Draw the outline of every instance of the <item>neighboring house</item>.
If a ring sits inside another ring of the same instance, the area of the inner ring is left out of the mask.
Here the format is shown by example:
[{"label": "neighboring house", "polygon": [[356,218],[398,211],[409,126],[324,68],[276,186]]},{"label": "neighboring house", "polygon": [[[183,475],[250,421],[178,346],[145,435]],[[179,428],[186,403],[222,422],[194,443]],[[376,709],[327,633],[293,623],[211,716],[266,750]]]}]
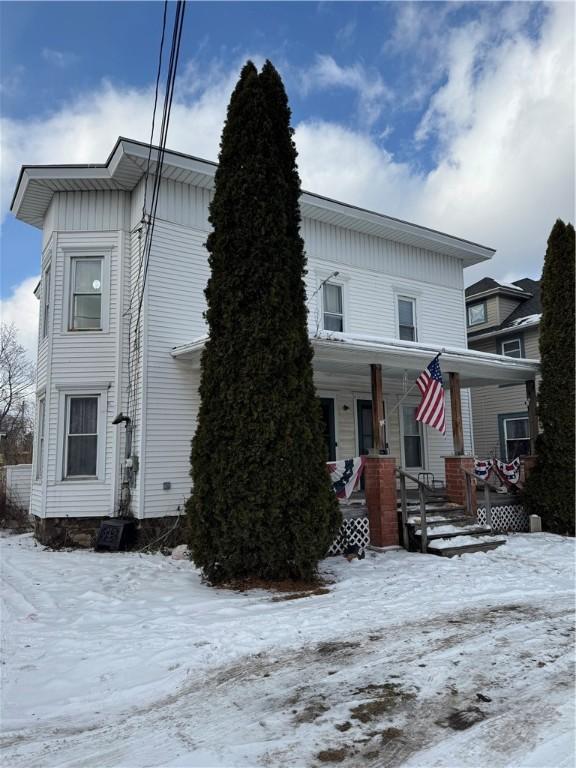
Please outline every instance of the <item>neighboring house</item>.
[{"label": "neighboring house", "polygon": [[[148,213],[143,217],[149,146],[120,138],[104,165],[23,166],[11,208],[17,218],[43,231],[37,376],[37,402],[31,511],[45,534],[63,518],[94,528],[102,517],[128,510],[149,527],[180,514],[190,492],[189,455],[199,402],[200,355],[206,338],[204,289],[210,272],[204,243],[209,230],[208,213],[216,164],[175,152],[166,152],[149,261],[144,250]],[[467,350],[464,268],[490,260],[494,250],[462,239],[313,194],[302,193],[302,231],[308,257],[307,280],[310,334],[313,340],[315,379],[324,414],[329,458],[356,456],[384,443],[397,462],[415,474],[424,470],[444,478],[444,455],[474,451],[469,387],[533,380],[539,367],[523,360]],[[414,421],[419,398],[414,379],[440,351],[447,392],[447,437]],[[375,436],[372,424],[379,424],[379,396],[372,409],[372,388],[383,379],[384,432]],[[152,149],[149,188],[157,168],[157,150]],[[120,412],[130,418],[130,429],[115,421]]]},{"label": "neighboring house", "polygon": [[[510,283],[500,283],[491,278],[484,278],[466,289],[468,344],[471,349],[507,356],[515,359],[524,358],[539,360],[539,330],[541,313],[540,292],[540,282],[526,278]],[[499,384],[475,389],[472,394],[474,441],[478,457],[496,457],[507,460],[530,453],[530,430],[526,387],[522,385]]]}]

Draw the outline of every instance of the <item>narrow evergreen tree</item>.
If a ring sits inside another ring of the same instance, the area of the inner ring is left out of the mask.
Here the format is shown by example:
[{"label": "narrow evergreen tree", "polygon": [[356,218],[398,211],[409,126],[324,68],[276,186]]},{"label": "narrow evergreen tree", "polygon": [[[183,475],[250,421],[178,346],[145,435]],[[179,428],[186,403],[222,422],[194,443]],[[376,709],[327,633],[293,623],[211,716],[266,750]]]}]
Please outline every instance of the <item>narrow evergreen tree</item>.
[{"label": "narrow evergreen tree", "polygon": [[575,496],[574,492],[575,474],[574,450],[575,442],[575,386],[574,382],[575,370],[575,234],[573,225],[557,220],[549,236],[541,282],[542,315],[540,327],[541,380],[538,397],[538,413],[542,431],[537,440],[538,464],[526,483],[525,501],[529,512],[541,515],[545,529],[560,533],[574,533]]},{"label": "narrow evergreen tree", "polygon": [[207,241],[211,274],[206,291],[209,337],[202,359],[199,417],[191,454],[193,493],[187,504],[192,557],[212,583],[234,578],[257,577],[269,579],[312,578],[338,527],[340,515],[325,467],[326,454],[319,405],[312,380],[312,351],[308,336],[304,286],[305,256],[299,232],[299,182],[287,100],[281,80],[269,62],[260,76],[252,63],[247,62],[232,96],[223,133],[210,218],[213,229]]}]

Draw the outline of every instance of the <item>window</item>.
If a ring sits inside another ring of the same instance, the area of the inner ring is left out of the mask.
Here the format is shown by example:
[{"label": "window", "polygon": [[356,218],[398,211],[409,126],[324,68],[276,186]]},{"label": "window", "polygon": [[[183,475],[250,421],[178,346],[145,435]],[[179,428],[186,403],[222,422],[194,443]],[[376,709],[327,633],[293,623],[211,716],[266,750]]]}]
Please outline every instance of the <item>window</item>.
[{"label": "window", "polygon": [[343,332],[344,328],[343,319],[343,285],[327,282],[323,286],[323,324],[324,330],[331,331]]},{"label": "window", "polygon": [[503,432],[506,461],[510,461],[519,456],[530,454],[529,423],[527,417],[503,418]]},{"label": "window", "polygon": [[416,421],[416,414],[417,408],[413,406],[402,406],[402,417],[404,457],[404,465],[408,468],[418,468],[423,467],[422,438],[421,424]]},{"label": "window", "polygon": [[66,428],[65,455],[65,478],[96,477],[98,460],[98,412],[99,396],[68,396],[66,400]]},{"label": "window", "polygon": [[507,356],[518,358],[522,358],[522,346],[520,338],[515,338],[502,341],[501,348],[501,354]]},{"label": "window", "polygon": [[399,338],[402,340],[417,341],[416,328],[416,303],[414,299],[405,297],[398,297],[398,304]]},{"label": "window", "polygon": [[102,330],[102,257],[90,258],[71,258],[71,285],[70,330]]},{"label": "window", "polygon": [[37,444],[36,467],[36,479],[39,480],[42,478],[43,470],[44,439],[45,435],[45,398],[43,397],[38,400],[37,431]]},{"label": "window", "polygon": [[486,305],[483,301],[482,303],[476,304],[469,306],[467,310],[468,320],[468,325],[471,326],[481,324],[486,322]]},{"label": "window", "polygon": [[44,276],[42,296],[43,303],[42,316],[42,337],[46,338],[48,334],[49,320],[50,294],[51,272],[50,266],[48,266],[44,272]]}]

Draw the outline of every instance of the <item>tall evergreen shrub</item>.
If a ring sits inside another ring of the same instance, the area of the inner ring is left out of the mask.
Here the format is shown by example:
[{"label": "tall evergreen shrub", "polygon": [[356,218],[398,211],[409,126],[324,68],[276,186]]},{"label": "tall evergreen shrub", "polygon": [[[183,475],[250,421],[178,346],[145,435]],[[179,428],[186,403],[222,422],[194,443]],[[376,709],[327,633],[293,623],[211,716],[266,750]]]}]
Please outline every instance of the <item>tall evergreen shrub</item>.
[{"label": "tall evergreen shrub", "polygon": [[537,440],[538,465],[526,483],[526,504],[530,513],[541,514],[545,529],[559,533],[574,533],[575,495],[574,491],[575,473],[574,451],[575,447],[575,350],[575,238],[574,227],[558,219],[549,235],[541,282],[542,315],[539,341],[542,377],[538,397],[538,413],[542,431]]},{"label": "tall evergreen shrub", "polygon": [[202,357],[199,417],[191,454],[193,493],[187,504],[192,557],[210,582],[251,577],[270,579],[312,578],[341,521],[325,465],[326,455],[320,409],[312,380],[312,351],[308,336],[304,278],[306,260],[299,232],[300,214],[298,204],[300,187],[287,98],[279,75],[268,61],[260,75],[251,62],[246,63],[232,95],[222,136],[210,219],[213,229],[207,241],[211,274],[206,291],[209,338]]}]

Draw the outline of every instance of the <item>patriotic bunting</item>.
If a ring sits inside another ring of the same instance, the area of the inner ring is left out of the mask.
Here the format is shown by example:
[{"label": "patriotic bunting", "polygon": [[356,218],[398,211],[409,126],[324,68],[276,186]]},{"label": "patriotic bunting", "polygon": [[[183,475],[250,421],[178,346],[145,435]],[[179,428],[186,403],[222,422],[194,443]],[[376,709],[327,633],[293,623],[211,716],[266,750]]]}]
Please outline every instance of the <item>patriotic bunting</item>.
[{"label": "patriotic bunting", "polygon": [[512,462],[504,462],[499,459],[495,459],[481,460],[475,459],[474,464],[474,472],[477,477],[482,480],[486,480],[492,471],[502,480],[506,483],[517,485],[520,479],[520,460],[517,456]]},{"label": "patriotic bunting", "polygon": [[330,475],[333,489],[339,499],[348,499],[352,493],[363,472],[365,461],[365,456],[357,457],[328,463],[327,465]]}]

